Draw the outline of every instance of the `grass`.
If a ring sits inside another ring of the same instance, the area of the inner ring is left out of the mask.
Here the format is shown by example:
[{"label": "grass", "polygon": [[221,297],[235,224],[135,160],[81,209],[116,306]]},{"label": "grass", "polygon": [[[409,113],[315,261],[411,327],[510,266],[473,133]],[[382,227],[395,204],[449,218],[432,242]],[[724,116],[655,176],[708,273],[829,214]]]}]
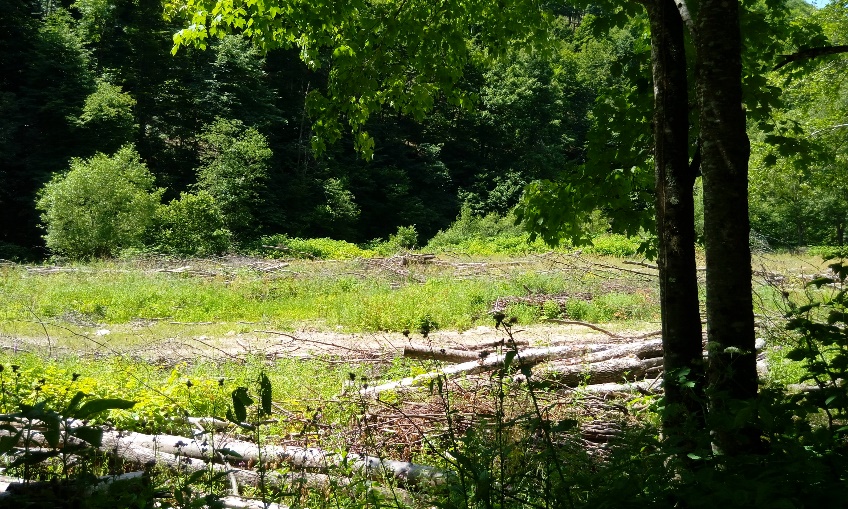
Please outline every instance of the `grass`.
[{"label": "grass", "polygon": [[[416,330],[425,322],[442,329],[463,330],[490,321],[487,314],[496,300],[537,295],[584,295],[604,292],[605,277],[583,274],[576,275],[572,267],[555,267],[567,258],[566,254],[501,262],[472,264],[447,260],[435,265],[405,266],[388,261],[294,261],[277,271],[256,270],[259,259],[211,262],[195,261],[174,263],[115,261],[56,268],[31,268],[15,265],[0,266],[0,330],[8,335],[41,336],[49,326],[54,336],[82,335],[95,329],[109,328],[111,335],[124,334],[130,343],[134,337],[156,334],[166,338],[176,330],[208,334],[243,333],[259,326],[293,330],[305,327],[351,331],[389,331]],[[651,282],[624,279],[624,290],[587,301],[580,319],[603,321],[657,318],[656,293]],[[552,312],[540,306],[515,306],[507,311],[520,315],[523,324],[537,323]],[[192,266],[180,272],[178,266]],[[611,309],[620,304],[620,312]]]}]

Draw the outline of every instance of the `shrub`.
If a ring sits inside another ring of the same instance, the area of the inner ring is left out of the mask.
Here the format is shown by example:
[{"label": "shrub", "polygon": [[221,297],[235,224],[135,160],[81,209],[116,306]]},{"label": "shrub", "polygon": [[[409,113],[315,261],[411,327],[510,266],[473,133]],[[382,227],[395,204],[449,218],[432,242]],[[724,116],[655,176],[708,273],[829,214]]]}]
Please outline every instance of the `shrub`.
[{"label": "shrub", "polygon": [[417,245],[418,239],[418,234],[415,225],[406,227],[402,226],[398,227],[396,233],[390,235],[387,241],[383,241],[379,238],[366,245],[368,248],[375,251],[381,255],[385,256],[389,256],[402,251],[414,249]]},{"label": "shrub", "polygon": [[100,153],[88,159],[72,159],[68,173],[54,176],[38,194],[37,208],[43,212],[41,216],[46,233],[44,237],[48,248],[57,253],[80,259],[116,255],[121,249],[141,246],[144,234],[153,221],[163,190],[154,188],[154,178],[140,158],[133,146],[127,144],[111,157]]},{"label": "shrub", "polygon": [[460,214],[448,229],[439,231],[428,243],[427,248],[431,250],[443,250],[453,248],[467,242],[472,239],[483,240],[498,237],[526,237],[527,235],[521,227],[515,224],[515,218],[511,215],[503,217],[493,213],[485,216],[475,216],[467,204],[462,207]]},{"label": "shrub", "polygon": [[584,250],[593,254],[618,257],[632,256],[637,252],[640,246],[640,240],[622,235],[616,234],[610,234],[597,237],[592,240],[592,245]]},{"label": "shrub", "polygon": [[807,250],[808,255],[818,256],[824,259],[831,259],[848,255],[848,248],[836,246],[810,246]]},{"label": "shrub", "polygon": [[154,229],[157,250],[165,253],[186,256],[196,256],[219,255],[227,251],[230,246],[230,232],[226,229],[221,212],[210,194],[204,191],[193,193],[182,193],[179,199],[172,200],[169,204],[160,207],[156,215],[156,225]]},{"label": "shrub", "polygon": [[255,129],[246,127],[239,121],[220,119],[204,129],[201,139],[204,145],[201,157],[204,164],[198,171],[198,188],[207,191],[214,199],[221,211],[226,226],[239,241],[254,237],[260,229],[259,225],[260,209],[264,201],[260,192],[265,189],[268,178],[268,167],[272,153],[264,136]]},{"label": "shrub", "polygon": [[265,247],[262,253],[266,256],[277,258],[326,259],[342,260],[347,259],[372,257],[376,255],[375,250],[363,249],[356,245],[348,242],[326,238],[310,239],[293,238],[283,234],[261,237],[262,246],[272,246],[272,248]]},{"label": "shrub", "polygon": [[489,214],[485,216],[475,216],[467,205],[462,208],[459,218],[447,229],[439,231],[427,244],[426,249],[437,252],[451,251],[474,256],[509,255],[523,255],[531,253],[541,253],[552,249],[540,239],[531,242],[529,233],[525,232],[521,226],[516,225],[514,215],[501,216],[494,214]]}]

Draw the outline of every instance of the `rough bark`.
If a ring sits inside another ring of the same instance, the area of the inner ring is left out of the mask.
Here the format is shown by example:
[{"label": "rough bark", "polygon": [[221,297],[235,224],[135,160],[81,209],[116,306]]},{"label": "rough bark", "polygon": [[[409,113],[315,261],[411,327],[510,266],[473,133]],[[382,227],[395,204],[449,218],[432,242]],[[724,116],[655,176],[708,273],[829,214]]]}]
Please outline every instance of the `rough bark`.
[{"label": "rough bark", "polygon": [[542,376],[546,379],[553,380],[569,386],[577,386],[583,384],[592,384],[619,383],[625,380],[637,381],[643,379],[650,368],[657,368],[663,364],[662,358],[641,359],[633,358],[618,358],[587,365],[581,365],[557,363],[551,363],[545,366],[545,372]]},{"label": "rough bark", "polygon": [[[505,354],[489,355],[482,359],[449,366],[442,369],[397,381],[379,385],[365,387],[359,391],[360,395],[367,397],[376,397],[382,392],[390,390],[400,390],[424,385],[440,378],[448,378],[459,375],[470,375],[498,369],[503,366],[507,356],[512,354]],[[594,352],[610,349],[611,345],[569,345],[548,348],[526,349],[512,359],[513,365],[531,365],[557,358],[571,357],[578,357]]]},{"label": "rough bark", "polygon": [[[326,489],[336,486],[346,486],[353,482],[349,477],[332,477],[326,474],[309,472],[297,472],[281,473],[274,471],[266,472],[264,476],[259,472],[253,470],[234,468],[205,459],[193,458],[185,454],[173,454],[159,450],[150,449],[139,444],[122,442],[119,432],[106,432],[100,450],[110,455],[131,463],[145,467],[162,466],[185,473],[192,473],[205,470],[220,474],[227,474],[235,478],[239,485],[259,486],[261,482],[268,486],[279,487],[304,486],[315,489]],[[371,488],[382,496],[396,498],[408,503],[412,500],[408,492],[401,489],[376,487]],[[28,434],[30,444],[47,444],[47,440],[41,432],[35,431]],[[1,431],[0,436],[8,436],[8,431]],[[79,439],[72,439],[70,443],[79,443]]]},{"label": "rough bark", "polygon": [[696,39],[696,92],[698,101],[702,150],[702,167],[704,194],[704,230],[707,271],[706,280],[706,298],[709,360],[708,371],[711,421],[718,423],[715,432],[717,444],[726,454],[744,453],[758,447],[756,429],[734,430],[728,423],[733,421],[730,409],[737,402],[751,402],[757,395],[757,381],[749,240],[748,191],[748,162],[750,150],[742,101],[741,75],[742,67],[738,1],[716,0],[702,0],[699,4]]},{"label": "rough bark", "polygon": [[[217,460],[213,453],[228,450],[238,455],[228,458],[232,462],[258,463],[261,454],[263,461],[273,464],[284,464],[293,468],[324,472],[342,465],[341,455],[315,448],[268,445],[261,447],[254,443],[231,439],[224,435],[216,435],[214,440],[210,437],[199,437],[195,439],[169,435],[151,435],[129,432],[104,431],[103,447],[112,450],[135,449],[144,448],[183,457],[206,460]],[[442,470],[427,466],[351,453],[344,458],[345,464],[352,473],[361,474],[371,479],[379,479],[388,476],[402,484],[432,487],[445,484],[450,477],[448,473]]]},{"label": "rough bark", "polygon": [[[667,437],[672,437],[688,422],[699,426],[704,423],[703,386],[702,333],[698,298],[697,269],[695,256],[694,201],[693,190],[696,169],[690,167],[689,158],[688,84],[683,21],[674,0],[644,0],[651,28],[652,69],[654,88],[654,146],[659,277],[666,399],[668,403],[663,419],[664,430]],[[695,388],[687,387],[680,381],[695,381]]]},{"label": "rough bark", "polygon": [[441,348],[425,345],[406,345],[403,352],[403,356],[408,358],[417,359],[439,360],[445,362],[466,362],[481,358],[481,352]]}]

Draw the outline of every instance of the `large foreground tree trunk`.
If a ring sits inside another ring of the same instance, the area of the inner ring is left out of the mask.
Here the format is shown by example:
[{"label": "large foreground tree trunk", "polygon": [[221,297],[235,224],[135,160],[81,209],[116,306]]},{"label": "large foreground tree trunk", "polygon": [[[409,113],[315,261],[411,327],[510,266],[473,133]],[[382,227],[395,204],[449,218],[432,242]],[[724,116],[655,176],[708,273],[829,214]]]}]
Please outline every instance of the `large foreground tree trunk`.
[{"label": "large foreground tree trunk", "polygon": [[[656,181],[656,206],[658,241],[658,262],[664,359],[664,388],[667,402],[663,425],[667,439],[682,439],[686,422],[702,428],[704,420],[702,332],[699,308],[695,250],[694,206],[693,187],[696,173],[689,163],[689,99],[683,21],[673,0],[644,0],[651,26],[653,83],[654,87],[654,150]],[[694,387],[686,386],[689,381],[694,382]]]},{"label": "large foreground tree trunk", "polygon": [[733,430],[731,410],[741,403],[750,402],[757,397],[757,380],[751,280],[751,258],[749,244],[748,189],[748,162],[750,150],[742,101],[741,74],[741,39],[739,25],[739,5],[737,0],[700,0],[696,23],[696,90],[700,111],[704,200],[704,230],[707,270],[706,295],[709,362],[708,369],[710,404],[710,418],[717,445],[728,455],[745,452],[758,448],[757,432],[753,426]]}]

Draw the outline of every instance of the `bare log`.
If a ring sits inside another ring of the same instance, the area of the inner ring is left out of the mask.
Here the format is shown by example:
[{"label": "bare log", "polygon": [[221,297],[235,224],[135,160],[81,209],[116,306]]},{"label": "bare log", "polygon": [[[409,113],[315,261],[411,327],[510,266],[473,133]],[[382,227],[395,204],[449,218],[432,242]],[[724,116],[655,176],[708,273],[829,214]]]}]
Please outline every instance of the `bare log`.
[{"label": "bare log", "polygon": [[435,347],[427,345],[406,345],[403,352],[403,356],[408,358],[417,359],[437,360],[445,362],[465,362],[475,360],[484,357],[480,352]]},{"label": "bare log", "polygon": [[563,361],[569,363],[577,362],[590,363],[597,363],[612,359],[630,356],[634,356],[639,359],[645,359],[659,357],[663,356],[662,340],[651,340],[638,343],[615,345],[606,350],[591,353],[581,358],[577,357],[569,358]]},{"label": "bare log", "polygon": [[136,449],[140,447],[186,457],[208,461],[216,460],[215,454],[223,454],[235,461],[254,463],[261,459],[272,464],[285,464],[295,468],[323,472],[343,465],[353,473],[364,475],[370,479],[380,479],[390,477],[405,485],[439,486],[444,484],[450,479],[450,474],[442,470],[433,467],[351,453],[345,456],[315,448],[268,445],[261,447],[254,443],[230,439],[224,435],[208,436],[201,436],[196,439],[170,435],[151,435],[132,433],[104,432],[103,446],[116,449]]},{"label": "bare log", "polygon": [[592,384],[580,388],[580,392],[596,395],[621,394],[631,394],[635,393],[642,394],[655,394],[662,391],[662,384],[661,380],[645,380],[636,382],[621,384],[623,383],[612,383]]},{"label": "bare log", "polygon": [[552,362],[546,365],[542,375],[545,379],[554,380],[569,386],[576,386],[582,384],[596,384],[620,382],[624,380],[638,380],[645,376],[649,369],[662,365],[662,358],[643,359],[631,358],[613,359],[586,365],[577,365],[570,363]]},{"label": "bare log", "polygon": [[[182,468],[197,462],[203,465],[220,460],[218,455],[223,455],[233,460],[250,464],[258,462],[260,458],[267,464],[285,464],[293,468],[319,472],[327,472],[334,468],[343,467],[352,474],[359,474],[375,481],[389,476],[405,486],[441,487],[452,479],[452,473],[434,467],[352,453],[345,456],[315,448],[269,445],[260,447],[254,443],[230,439],[224,435],[208,436],[202,435],[192,438],[169,435],[154,435],[104,430],[100,450],[110,451],[125,459],[143,464],[160,459],[162,463],[174,468]],[[45,445],[47,441],[39,431],[28,434],[31,444]],[[147,456],[148,452],[161,456]],[[0,431],[0,436],[9,434]],[[192,468],[201,468],[195,464]]]},{"label": "bare log", "polygon": [[232,496],[228,496],[222,498],[219,500],[224,508],[231,509],[288,509],[288,506],[284,506],[276,503],[266,503],[260,500],[251,499],[247,499],[240,497]]}]

